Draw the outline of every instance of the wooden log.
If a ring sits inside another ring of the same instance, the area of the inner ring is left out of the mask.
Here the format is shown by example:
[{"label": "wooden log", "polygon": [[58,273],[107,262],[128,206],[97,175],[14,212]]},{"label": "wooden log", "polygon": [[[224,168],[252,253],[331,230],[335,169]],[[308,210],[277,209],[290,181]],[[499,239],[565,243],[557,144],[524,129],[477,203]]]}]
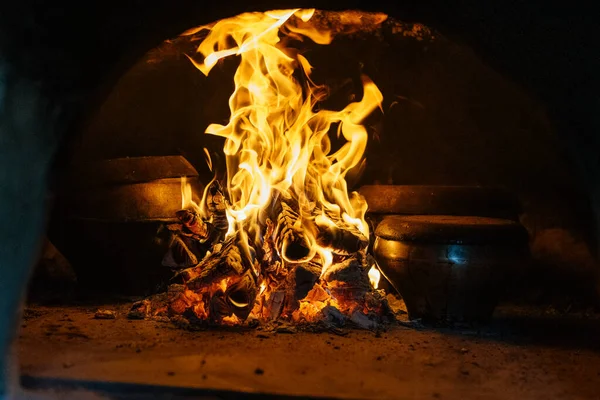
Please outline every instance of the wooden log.
[{"label": "wooden log", "polygon": [[265,228],[263,236],[263,255],[262,259],[263,269],[267,270],[281,260],[277,251],[276,245],[274,241],[275,224],[267,217],[265,223]]},{"label": "wooden log", "polygon": [[290,205],[282,200],[281,205],[282,209],[277,218],[277,223],[274,235],[274,242],[279,253],[287,262],[301,262],[309,258],[313,252],[309,241],[305,235],[300,215]]},{"label": "wooden log", "polygon": [[218,181],[214,181],[208,188],[206,199],[206,203],[210,217],[210,221],[215,230],[214,237],[210,239],[216,242],[216,241],[223,240],[228,229],[229,223],[228,223],[226,211],[227,207],[227,201],[222,186]]},{"label": "wooden log", "polygon": [[176,216],[189,231],[196,235],[199,241],[204,242],[208,240],[210,235],[210,229],[209,224],[202,220],[201,216],[193,209],[184,209],[176,212]]},{"label": "wooden log", "polygon": [[270,297],[268,302],[269,312],[269,319],[276,320],[280,316],[283,309],[285,298],[285,291],[275,291]]},{"label": "wooden log", "polygon": [[204,256],[208,249],[200,245],[200,243],[188,237],[175,234],[172,237],[169,248],[162,261],[162,265],[174,269],[182,269],[191,267],[197,265]]},{"label": "wooden log", "polygon": [[287,276],[289,272],[288,268],[280,261],[276,261],[262,270],[262,276],[266,279],[268,286],[276,288],[280,284],[285,281]]},{"label": "wooden log", "polygon": [[322,267],[320,257],[316,257],[307,263],[297,265],[294,270],[294,295],[295,299],[300,300],[306,297],[309,292],[318,280],[322,271]]},{"label": "wooden log", "polygon": [[371,289],[368,273],[369,265],[366,257],[362,252],[357,254],[342,261],[335,263],[326,270],[322,277],[326,282],[328,290],[331,294],[338,302],[344,312],[351,311],[360,305],[364,304],[365,296]]},{"label": "wooden log", "polygon": [[146,299],[133,303],[131,308],[127,315],[127,319],[144,319],[150,315],[151,311],[151,302]]},{"label": "wooden log", "polygon": [[167,292],[168,296],[168,316],[182,315],[189,309],[203,300],[201,295],[185,289],[184,285],[170,285]]},{"label": "wooden log", "polygon": [[229,275],[242,275],[250,266],[248,260],[242,256],[240,250],[234,237],[224,244],[220,250],[213,253],[202,260],[197,266],[183,270],[180,274],[189,289],[193,290],[197,290]]},{"label": "wooden log", "polygon": [[337,281],[349,284],[361,284],[365,282],[369,282],[368,278],[367,259],[362,253],[357,253],[357,254],[347,258],[340,262],[332,264],[323,274],[323,279],[328,282]]},{"label": "wooden log", "polygon": [[208,209],[211,214],[224,214],[226,210],[227,204],[223,189],[219,181],[214,180],[210,185],[207,192],[206,202]]},{"label": "wooden log", "polygon": [[258,292],[256,282],[250,270],[247,270],[240,280],[239,280],[228,287],[225,293],[225,298],[229,307],[232,311],[239,319],[244,320],[248,317],[254,306]]},{"label": "wooden log", "polygon": [[351,255],[365,249],[369,243],[367,237],[359,230],[355,227],[337,218],[332,218],[333,224],[324,224],[318,225],[318,231],[316,240],[319,245],[330,250],[335,254],[342,255]]},{"label": "wooden log", "polygon": [[209,316],[211,321],[217,323],[221,321],[225,317],[230,316],[234,313],[232,309],[226,300],[225,294],[219,290],[210,298],[209,309]]}]

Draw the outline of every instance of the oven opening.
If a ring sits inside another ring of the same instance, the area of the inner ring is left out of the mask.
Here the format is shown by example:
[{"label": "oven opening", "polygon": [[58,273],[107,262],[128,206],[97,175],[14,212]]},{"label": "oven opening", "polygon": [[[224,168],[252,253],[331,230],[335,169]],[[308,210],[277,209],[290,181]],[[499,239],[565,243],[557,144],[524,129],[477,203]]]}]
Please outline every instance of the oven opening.
[{"label": "oven opening", "polygon": [[[557,336],[568,330],[569,311],[590,317],[589,299],[596,295],[593,214],[542,103],[485,63],[471,50],[423,24],[404,22],[381,12],[292,9],[244,13],[190,29],[150,50],[121,77],[72,145],[59,182],[51,187],[52,208],[42,254],[31,279],[18,346],[24,386],[36,389],[92,390],[111,395],[155,390],[174,395],[189,393],[227,397],[242,395],[356,398],[443,397],[443,390],[426,390],[422,383],[447,387],[451,395],[481,389],[485,374],[522,373],[521,364],[505,357],[535,357],[541,363],[565,355],[555,348],[538,355],[535,345],[516,350],[510,341],[524,333],[515,328],[525,322],[527,335],[537,335],[548,323],[558,323]],[[536,393],[552,393],[555,383],[533,384]],[[485,389],[501,395],[509,379]],[[422,378],[423,367],[435,371]]]}]

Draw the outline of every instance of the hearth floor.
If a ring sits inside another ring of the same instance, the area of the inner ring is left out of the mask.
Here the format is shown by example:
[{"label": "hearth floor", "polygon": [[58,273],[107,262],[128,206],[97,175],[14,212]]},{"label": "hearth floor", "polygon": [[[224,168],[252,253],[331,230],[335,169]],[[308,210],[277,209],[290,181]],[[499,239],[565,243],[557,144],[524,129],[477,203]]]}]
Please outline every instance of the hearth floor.
[{"label": "hearth floor", "polygon": [[23,383],[51,379],[116,382],[268,394],[346,398],[442,399],[599,399],[600,392],[600,318],[593,316],[548,314],[539,310],[526,310],[513,307],[499,309],[492,325],[484,330],[458,329],[414,329],[397,326],[379,334],[368,331],[351,330],[344,336],[332,333],[272,333],[256,330],[224,329],[192,332],[179,329],[169,323],[149,321],[132,321],[125,318],[128,305],[102,305],[120,312],[115,320],[98,320],[93,318],[97,306],[46,307],[31,306],[26,309],[18,343]]}]

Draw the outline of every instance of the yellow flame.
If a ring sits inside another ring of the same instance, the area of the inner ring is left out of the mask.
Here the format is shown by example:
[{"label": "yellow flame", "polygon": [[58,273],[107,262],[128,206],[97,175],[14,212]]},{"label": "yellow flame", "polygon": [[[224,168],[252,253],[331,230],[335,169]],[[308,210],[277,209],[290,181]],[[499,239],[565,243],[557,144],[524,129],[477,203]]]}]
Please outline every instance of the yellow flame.
[{"label": "yellow flame", "polygon": [[212,171],[213,171],[212,159],[209,152],[207,148],[203,148],[204,154],[205,152],[206,160],[207,164],[211,172]]},{"label": "yellow flame", "polygon": [[295,14],[304,22],[308,22],[312,17],[314,15],[315,9],[306,9],[304,10],[297,10],[299,11]]},{"label": "yellow flame", "polygon": [[322,266],[321,278],[326,273],[333,263],[333,255],[331,251],[327,249],[321,248],[319,248],[319,253],[321,256],[323,261]]},{"label": "yellow flame", "polygon": [[259,296],[262,295],[265,291],[267,287],[267,286],[266,282],[262,282],[260,286]]},{"label": "yellow flame", "polygon": [[368,275],[371,285],[374,289],[378,289],[379,282],[381,277],[381,273],[375,264],[371,267],[371,268],[368,273]]},{"label": "yellow flame", "polygon": [[181,177],[181,200],[182,198],[181,207],[183,209],[192,209],[200,213],[200,208],[198,204],[193,200],[193,193],[192,188],[190,184],[187,180],[187,177]]},{"label": "yellow flame", "polygon": [[[326,213],[354,226],[368,237],[368,228],[364,218],[367,206],[365,200],[357,192],[349,196],[345,175],[362,163],[367,141],[367,131],[361,123],[373,110],[379,107],[383,98],[375,84],[367,76],[362,77],[364,93],[361,100],[350,104],[340,111],[321,110],[315,111],[315,105],[324,98],[326,91],[308,78],[313,68],[306,58],[288,51],[280,45],[280,34],[287,34],[297,39],[305,37],[319,44],[329,43],[333,39],[329,31],[319,29],[309,22],[315,10],[292,9],[241,14],[185,33],[190,34],[206,28],[211,30],[197,48],[204,60],[198,62],[190,58],[195,66],[206,76],[220,60],[233,55],[239,56],[239,65],[234,77],[235,89],[229,100],[231,115],[227,125],[212,124],[207,127],[206,133],[226,138],[224,152],[227,159],[227,189],[230,203],[227,212],[230,228],[228,235],[243,228],[256,241],[260,236],[260,213],[278,196],[292,199],[299,204],[302,224],[314,222],[316,217],[327,218]],[[338,151],[332,152],[329,131],[334,128],[345,142]],[[312,249],[317,252],[330,264],[331,253],[324,249]],[[296,78],[298,71],[306,77],[301,82]],[[308,241],[316,247],[314,238],[308,237]],[[313,234],[307,229],[307,236]]]}]

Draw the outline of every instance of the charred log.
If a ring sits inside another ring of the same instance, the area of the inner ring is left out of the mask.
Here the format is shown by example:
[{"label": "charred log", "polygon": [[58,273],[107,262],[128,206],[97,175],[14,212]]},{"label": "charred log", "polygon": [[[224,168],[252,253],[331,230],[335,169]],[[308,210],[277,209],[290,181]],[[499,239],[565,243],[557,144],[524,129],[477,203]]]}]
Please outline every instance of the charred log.
[{"label": "charred log", "polygon": [[343,261],[333,264],[324,272],[323,277],[327,282],[337,281],[350,284],[360,284],[364,282],[369,282],[368,275],[368,265],[366,257],[359,253],[355,255],[345,259]]},{"label": "charred log", "polygon": [[211,297],[209,305],[209,315],[212,322],[219,322],[225,317],[231,316],[234,313],[227,301],[224,293],[220,290]]},{"label": "charred log", "polygon": [[223,189],[219,181],[214,180],[210,185],[208,189],[207,195],[206,202],[208,209],[211,214],[226,214],[226,210],[227,204]]},{"label": "charred log", "polygon": [[162,265],[175,269],[179,269],[188,268],[197,265],[199,262],[206,254],[208,247],[189,237],[175,234],[172,237],[169,248],[162,261]]},{"label": "charred log", "polygon": [[263,269],[267,270],[281,260],[278,254],[276,245],[274,241],[275,224],[268,217],[265,222],[265,230],[263,244],[262,248],[264,254],[262,259],[263,263]]},{"label": "charred log", "polygon": [[229,276],[240,276],[251,267],[248,259],[243,257],[236,241],[232,239],[225,243],[220,251],[211,254],[203,260],[195,267],[184,270],[182,274],[188,288],[192,290],[198,290],[203,287]]},{"label": "charred log", "polygon": [[334,254],[343,255],[350,255],[365,249],[368,245],[369,241],[366,236],[355,227],[341,221],[335,221],[335,224],[320,225],[319,228],[316,240],[320,246],[330,249]]},{"label": "charred log", "polygon": [[214,181],[208,188],[206,199],[206,204],[210,217],[211,223],[214,228],[214,231],[211,240],[214,243],[223,240],[228,229],[229,225],[226,212],[227,202],[222,186],[218,181]]},{"label": "charred log", "polygon": [[272,293],[268,301],[269,319],[272,320],[276,320],[281,314],[284,306],[285,296],[285,291],[277,291]]},{"label": "charred log", "polygon": [[247,318],[253,307],[258,293],[256,282],[249,269],[242,277],[240,280],[229,286],[225,294],[225,298],[229,307],[232,311],[239,319],[244,320]]},{"label": "charred log", "polygon": [[327,283],[327,288],[340,304],[344,304],[347,310],[355,307],[359,304],[363,304],[365,300],[365,296],[371,289],[368,273],[369,264],[367,258],[364,254],[359,253],[338,263],[334,263],[323,275],[323,277]]},{"label": "charred log", "polygon": [[150,315],[151,311],[151,302],[146,299],[145,300],[139,301],[134,303],[131,308],[126,317],[129,319],[141,320],[146,318]]},{"label": "charred log", "polygon": [[309,258],[313,252],[312,247],[307,237],[305,236],[301,217],[298,212],[293,209],[290,205],[282,201],[281,204],[282,209],[277,219],[277,225],[274,234],[274,242],[279,253],[287,262],[301,262]]},{"label": "charred log", "polygon": [[169,303],[168,312],[168,316],[182,315],[189,309],[200,302],[202,302],[202,296],[199,295],[191,291],[185,289],[184,285],[170,285],[168,292],[168,305]]},{"label": "charred log", "polygon": [[184,209],[176,212],[176,216],[182,223],[192,234],[196,235],[197,240],[204,242],[208,240],[210,235],[211,230],[209,224],[202,220],[201,216],[194,210],[188,209]]},{"label": "charred log", "polygon": [[[356,310],[368,309],[377,313],[377,298],[366,300],[366,294],[370,289],[368,274],[370,262],[364,252],[369,240],[354,226],[331,216],[321,224],[311,218],[304,218],[296,202],[276,196],[269,213],[263,216],[258,226],[263,239],[261,246],[248,245],[245,230],[225,241],[221,240],[227,229],[226,200],[218,184],[214,182],[207,191],[206,204],[211,221],[203,220],[192,210],[183,210],[177,215],[182,223],[171,227],[174,238],[165,262],[188,266],[177,275],[182,279],[182,289],[172,290],[169,299],[169,315],[185,316],[214,323],[235,323],[246,320],[251,313],[262,318],[275,320],[281,317],[313,322],[323,317],[321,310],[331,298],[337,300],[336,310],[349,316]],[[331,250],[333,263],[323,272],[323,260],[316,253],[316,245]],[[197,252],[197,244],[203,245],[204,252],[211,245],[209,254],[203,258]],[[267,293],[259,300],[259,278]],[[197,238],[208,237],[203,244]],[[277,214],[275,223],[269,218]]]},{"label": "charred log", "polygon": [[296,266],[294,271],[295,279],[295,284],[294,297],[298,300],[304,299],[318,280],[322,270],[322,266],[318,257],[319,261],[311,260],[310,262]]}]

